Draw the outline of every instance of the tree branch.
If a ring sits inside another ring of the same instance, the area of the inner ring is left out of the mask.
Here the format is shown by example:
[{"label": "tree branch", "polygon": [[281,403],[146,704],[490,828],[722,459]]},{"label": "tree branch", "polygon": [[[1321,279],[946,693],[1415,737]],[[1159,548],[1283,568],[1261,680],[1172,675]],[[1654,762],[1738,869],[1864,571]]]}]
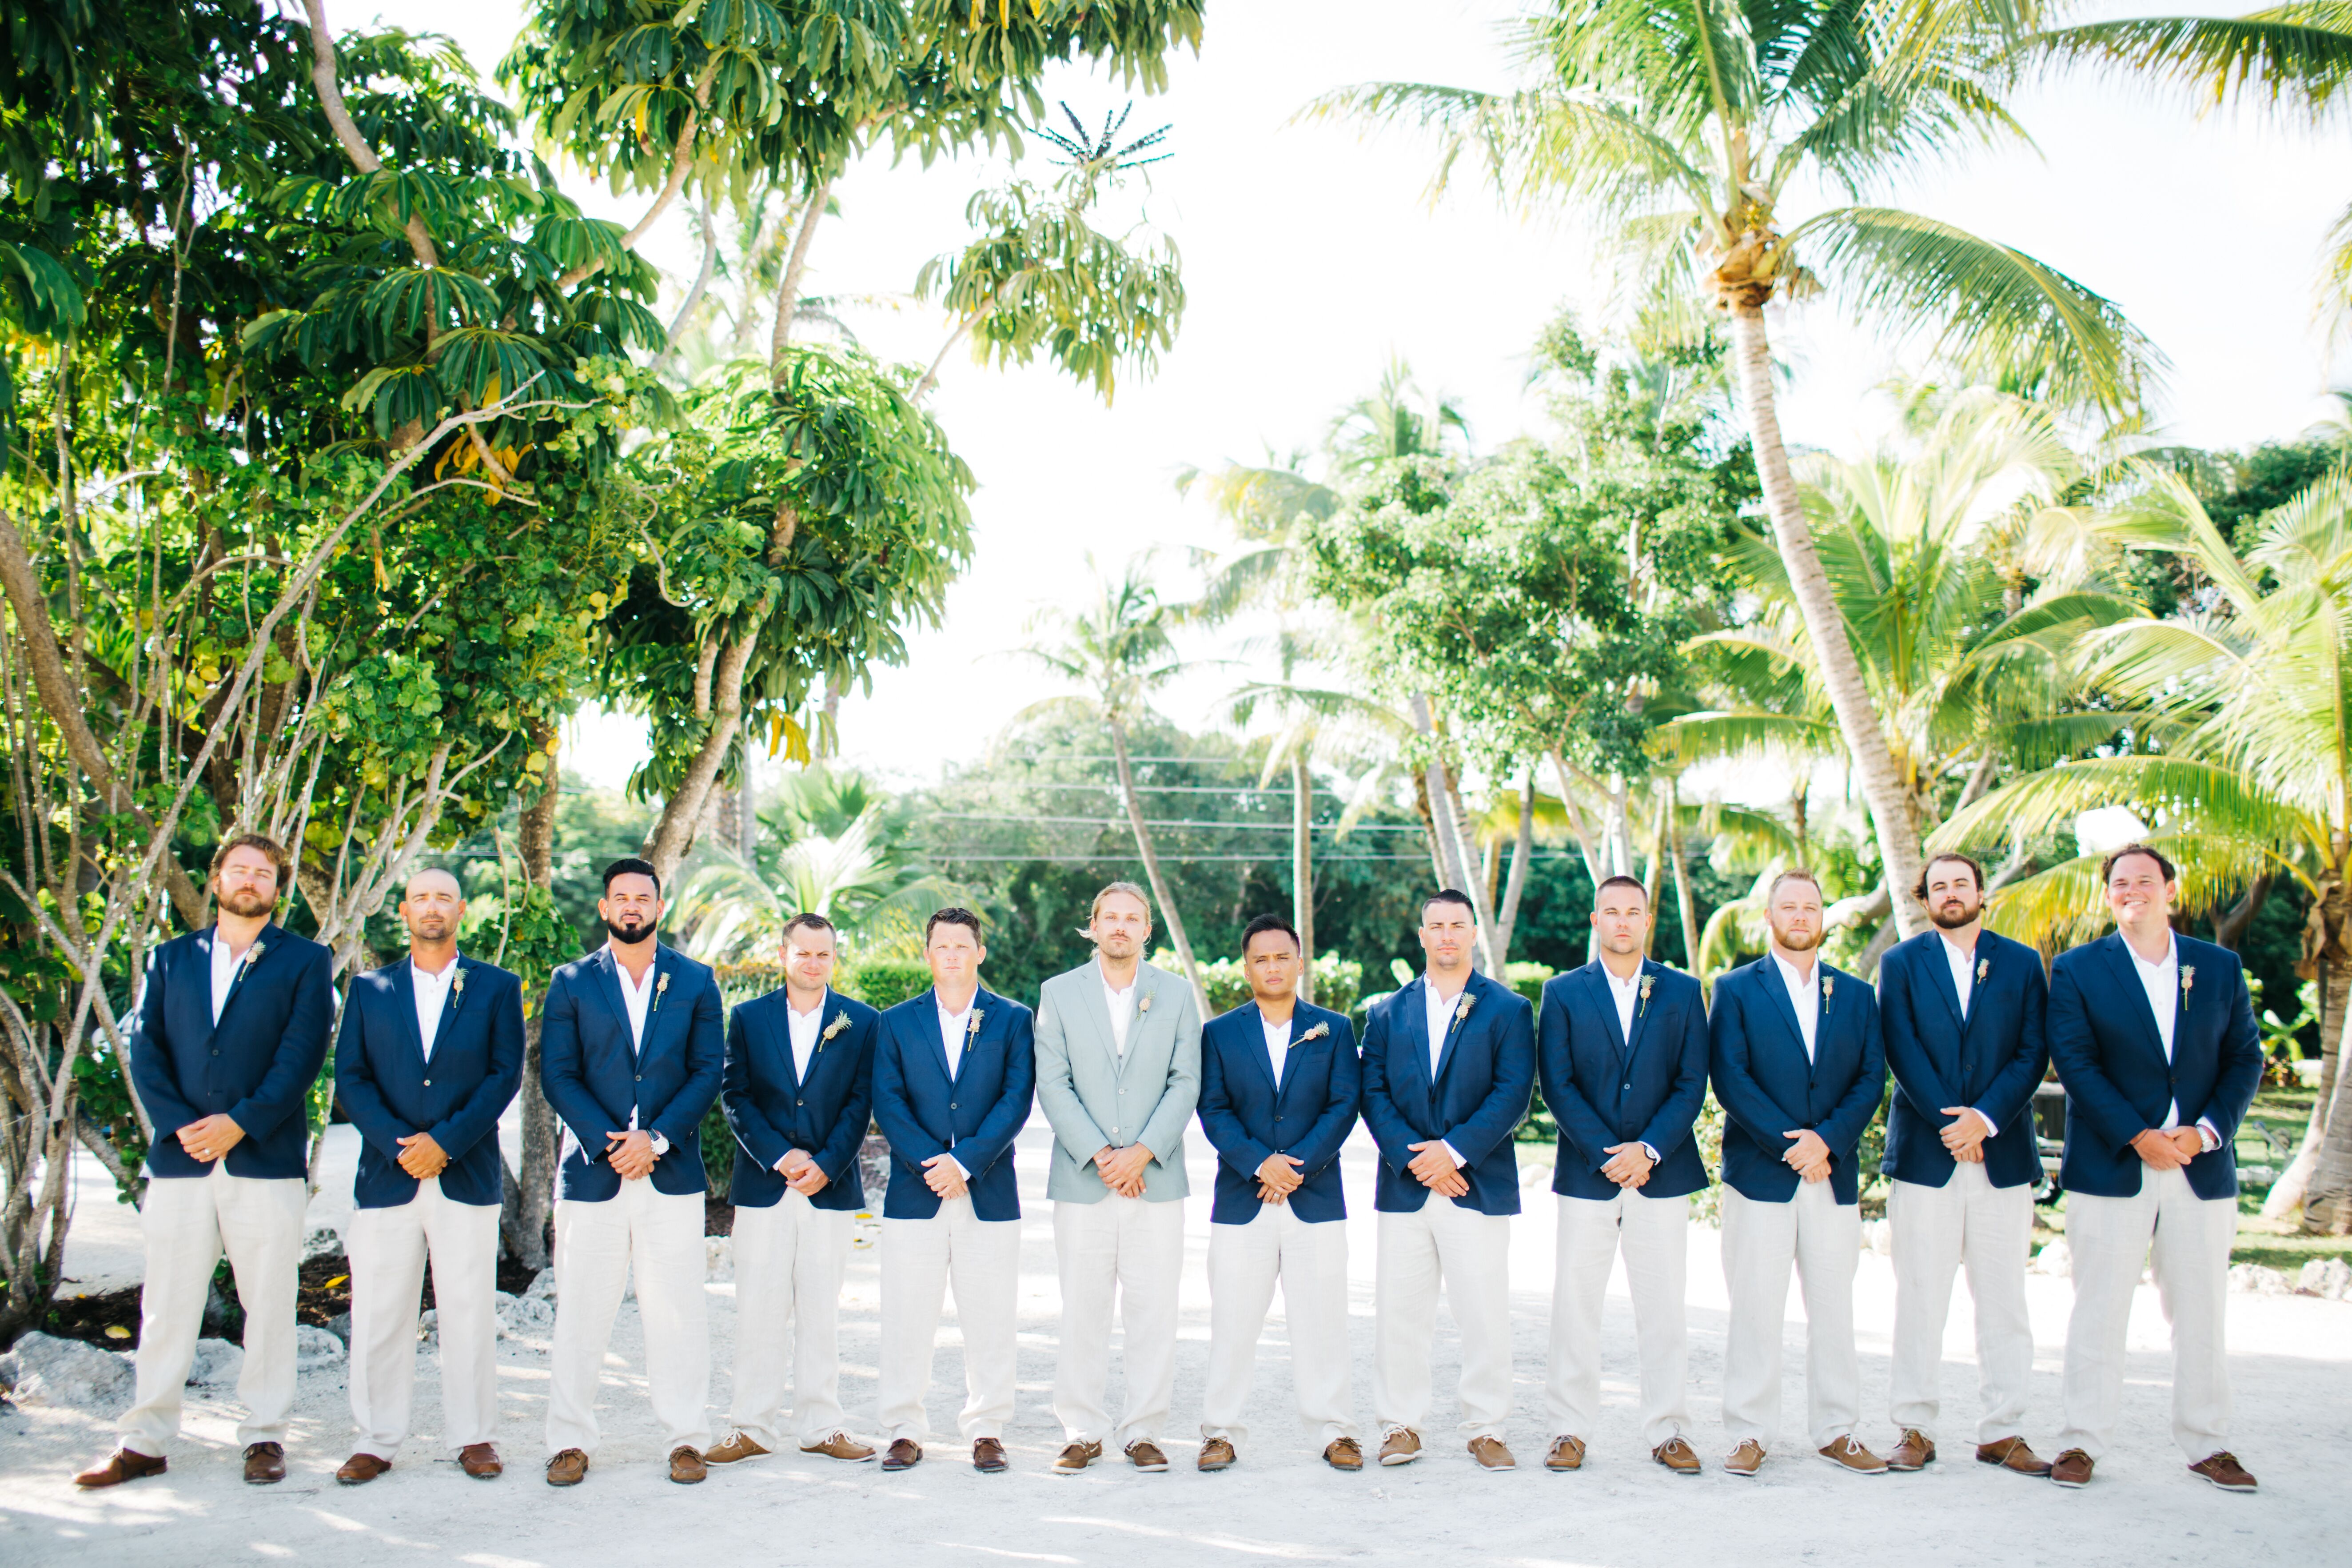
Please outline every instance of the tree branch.
[{"label": "tree branch", "polygon": [[[325,114],[337,140],[354,167],[363,174],[373,174],[382,170],[382,163],[355,124],[341,96],[337,77],[332,37],[325,12],[324,0],[304,0],[310,24],[314,61],[312,79]],[[436,247],[420,215],[412,212],[405,225],[405,234],[416,260],[426,268],[438,267]]]},{"label": "tree branch", "polygon": [[778,289],[771,344],[772,383],[781,383],[782,355],[788,342],[815,227],[823,216],[828,199],[832,179],[829,175],[814,186]]},{"label": "tree branch", "polygon": [[[653,205],[636,225],[625,234],[620,243],[623,250],[634,250],[642,238],[669,208],[682,190],[689,173],[692,154],[698,133],[700,113],[706,110],[719,62],[714,58],[706,68],[694,90],[695,106],[688,113],[674,147],[669,173]],[[602,269],[606,262],[599,257],[587,261],[562,276],[555,285],[559,290],[570,290]]]}]

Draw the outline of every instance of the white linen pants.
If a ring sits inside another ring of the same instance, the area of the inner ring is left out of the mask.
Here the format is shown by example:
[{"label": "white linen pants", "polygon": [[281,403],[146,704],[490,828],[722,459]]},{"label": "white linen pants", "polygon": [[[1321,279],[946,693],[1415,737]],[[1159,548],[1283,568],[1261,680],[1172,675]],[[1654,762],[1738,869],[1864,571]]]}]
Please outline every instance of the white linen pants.
[{"label": "white linen pants", "polygon": [[963,1351],[966,1398],[957,1426],[965,1441],[1001,1437],[1015,1406],[1020,1222],[979,1220],[967,1196],[941,1201],[935,1217],[882,1220],[879,1417],[889,1440],[922,1441],[929,1431],[926,1406],[945,1293],[951,1280]]},{"label": "white linen pants", "polygon": [[1357,1436],[1349,1379],[1348,1256],[1345,1221],[1306,1222],[1286,1204],[1262,1203],[1248,1224],[1212,1224],[1207,1264],[1212,1307],[1208,1377],[1200,1431],[1203,1438],[1224,1438],[1239,1448],[1248,1438],[1244,1420],[1251,1392],[1257,1352],[1277,1280],[1283,1294],[1298,1416],[1307,1427],[1318,1430],[1321,1445]]},{"label": "white linen pants", "polygon": [[845,1426],[839,1397],[838,1304],[851,1237],[852,1215],[816,1207],[802,1194],[787,1190],[773,1206],[737,1206],[732,1231],[737,1312],[731,1425],[772,1452],[784,1447],[780,1426],[789,1370],[794,1395],[793,1426],[801,1447],[819,1446]]},{"label": "white linen pants", "polygon": [[[1054,1221],[1062,1303],[1053,1407],[1069,1442],[1101,1442],[1116,1452],[1139,1440],[1160,1441],[1172,1405],[1179,1291],[1184,1258],[1183,1199],[1157,1202],[1109,1193],[1097,1203],[1055,1202]],[[1123,1409],[1115,1428],[1107,1410],[1110,1332],[1115,1310],[1122,1328]]]},{"label": "white linen pants", "polygon": [[1467,1441],[1484,1436],[1502,1439],[1509,1412],[1512,1383],[1508,1272],[1509,1215],[1488,1215],[1432,1193],[1417,1212],[1378,1214],[1375,1288],[1376,1327],[1373,1384],[1374,1414],[1383,1432],[1403,1427],[1425,1436],[1433,1404],[1433,1360],[1437,1301],[1442,1285],[1462,1340],[1458,1433]]},{"label": "white linen pants", "polygon": [[345,1244],[352,1272],[352,1346],[347,1380],[355,1431],[354,1451],[394,1459],[409,1429],[417,1348],[417,1317],[427,1258],[434,1279],[444,1415],[441,1447],[451,1452],[492,1439],[497,1421],[495,1302],[499,1205],[460,1204],[443,1195],[437,1176],[420,1180],[415,1196],[401,1205],[356,1209]]},{"label": "white linen pants", "polygon": [[1980,1407],[1976,1440],[1981,1446],[2021,1435],[2032,1370],[2033,1341],[2024,1287],[2033,1214],[2032,1186],[1995,1187],[1982,1162],[1959,1162],[1942,1188],[1895,1180],[1888,1205],[1896,1291],[1891,1379],[1891,1418],[1899,1428],[1916,1428],[1933,1440],[1937,1435],[1944,1334],[1956,1271],[1965,1263],[1973,1306]]},{"label": "white linen pants", "polygon": [[2141,1193],[2131,1198],[2115,1198],[2069,1192],[2065,1205],[2074,1298],[2063,1364],[2062,1449],[2079,1447],[2096,1460],[2108,1450],[2119,1415],[2125,1378],[2126,1333],[2133,1298],[2145,1264],[2149,1265],[2171,1332],[2173,1354],[2173,1436],[2191,1463],[2224,1448],[2231,1405],[2226,1369],[2225,1313],[2228,1267],[2238,1210],[2232,1199],[2201,1200],[2189,1185],[2184,1170],[2141,1172]]},{"label": "white linen pants", "polygon": [[1643,1443],[1652,1449],[1688,1430],[1685,1294],[1688,1196],[1650,1198],[1638,1190],[1622,1191],[1613,1198],[1598,1200],[1559,1194],[1555,1278],[1545,1408],[1551,1435],[1590,1440],[1599,1423],[1602,1308],[1613,1261],[1622,1249],[1633,1310],[1640,1369],[1639,1422]]},{"label": "white linen pants", "polygon": [[296,1389],[296,1308],[308,1185],[303,1179],[253,1179],[231,1175],[224,1161],[215,1163],[205,1177],[152,1178],[141,1214],[145,1256],[134,1402],[118,1422],[122,1447],[149,1457],[162,1457],[180,1425],[184,1386],[193,1363],[211,1279],[225,1250],[231,1264],[244,1319],[245,1356],[236,1391],[247,1412],[236,1433],[239,1445],[284,1441]]},{"label": "white linen pants", "polygon": [[1769,1452],[1778,1440],[1780,1420],[1784,1314],[1791,1267],[1797,1273],[1808,1321],[1806,1363],[1808,1441],[1818,1449],[1852,1432],[1860,1414],[1860,1368],[1853,1328],[1853,1288],[1858,1266],[1861,1231],[1859,1205],[1837,1204],[1830,1182],[1801,1182],[1786,1203],[1758,1202],[1726,1185],[1722,1190],[1722,1258],[1730,1299],[1724,1374],[1724,1422],[1734,1445],[1753,1438]]},{"label": "white linen pants", "polygon": [[614,1321],[632,1277],[643,1323],[648,1401],[667,1450],[685,1445],[699,1451],[710,1444],[708,1413],[709,1356],[705,1286],[709,1260],[704,1239],[704,1194],[663,1194],[647,1177],[623,1181],[615,1197],[603,1201],[559,1200],[555,1214],[557,1301],[546,1438],[550,1455],[572,1447],[594,1455],[600,1434],[593,1409]]}]

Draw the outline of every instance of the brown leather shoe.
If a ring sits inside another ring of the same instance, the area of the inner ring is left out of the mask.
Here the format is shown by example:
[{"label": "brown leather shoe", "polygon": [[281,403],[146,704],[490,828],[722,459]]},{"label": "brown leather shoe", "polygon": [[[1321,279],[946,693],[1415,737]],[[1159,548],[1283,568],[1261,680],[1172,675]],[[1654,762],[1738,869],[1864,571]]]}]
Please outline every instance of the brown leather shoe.
[{"label": "brown leather shoe", "polygon": [[1237,1457],[1233,1445],[1226,1438],[1209,1438],[1202,1445],[1197,1462],[1197,1468],[1202,1472],[1221,1471],[1234,1465]]},{"label": "brown leather shoe", "polygon": [[2049,1478],[2057,1486],[2077,1489],[2087,1485],[2092,1477],[2095,1462],[2086,1452],[2078,1448],[2071,1448],[2062,1452],[2053,1463]]},{"label": "brown leather shoe", "polygon": [[163,1473],[167,1469],[167,1460],[162,1457],[147,1456],[120,1446],[103,1460],[79,1472],[73,1478],[75,1485],[88,1490],[117,1485],[126,1481]]},{"label": "brown leather shoe", "polygon": [[1833,1440],[1818,1450],[1822,1457],[1856,1475],[1881,1475],[1887,1472],[1889,1465],[1849,1435]]},{"label": "brown leather shoe", "polygon": [[2227,1450],[2217,1452],[2189,1467],[2191,1472],[2201,1477],[2219,1489],[2229,1491],[2249,1493],[2258,1490],[2258,1483]]},{"label": "brown leather shoe", "polygon": [[1723,1468],[1727,1474],[1746,1479],[1752,1479],[1757,1475],[1766,1458],[1766,1449],[1755,1439],[1745,1439],[1723,1460]]},{"label": "brown leather shoe", "polygon": [[1356,1438],[1344,1436],[1334,1440],[1324,1449],[1323,1458],[1332,1468],[1349,1472],[1360,1471],[1363,1466],[1363,1458],[1360,1445]]},{"label": "brown leather shoe", "polygon": [[340,1484],[350,1486],[364,1484],[387,1472],[392,1467],[391,1461],[371,1454],[361,1452],[352,1455],[336,1472],[335,1479]]},{"label": "brown leather shoe", "polygon": [[2021,1437],[2012,1436],[1978,1446],[1976,1457],[1979,1462],[1999,1466],[2006,1469],[2038,1478],[2050,1476],[2053,1468],[2050,1462],[2039,1458]]},{"label": "brown leather shoe", "polygon": [[1099,1442],[1085,1442],[1074,1441],[1066,1444],[1051,1467],[1055,1474],[1078,1474],[1101,1457],[1102,1446]]},{"label": "brown leather shoe", "polygon": [[1701,1461],[1689,1443],[1677,1435],[1653,1449],[1653,1459],[1679,1476],[1696,1476],[1702,1472]]},{"label": "brown leather shoe", "polygon": [[1129,1444],[1124,1450],[1125,1456],[1137,1470],[1147,1473],[1161,1473],[1169,1468],[1168,1461],[1162,1450],[1150,1440],[1139,1439]]},{"label": "brown leather shoe", "polygon": [[730,1432],[723,1441],[702,1453],[706,1465],[720,1465],[735,1463],[770,1455],[771,1451],[739,1429]]},{"label": "brown leather shoe", "polygon": [[1920,1470],[1936,1460],[1936,1449],[1933,1440],[1916,1429],[1905,1428],[1896,1447],[1885,1462],[1885,1468],[1893,1471],[1908,1472]]},{"label": "brown leather shoe", "polygon": [[1588,1447],[1582,1439],[1572,1436],[1562,1436],[1556,1438],[1543,1462],[1548,1470],[1563,1472],[1580,1469]]},{"label": "brown leather shoe", "polygon": [[669,1478],[674,1483],[686,1484],[699,1483],[707,1478],[707,1466],[700,1453],[690,1446],[681,1445],[672,1450],[669,1456]]},{"label": "brown leather shoe", "polygon": [[822,1443],[814,1445],[802,1445],[800,1451],[804,1454],[826,1458],[844,1462],[859,1463],[872,1460],[877,1453],[876,1449],[851,1437],[845,1433],[836,1431]]},{"label": "brown leather shoe", "polygon": [[1407,1427],[1395,1427],[1385,1433],[1377,1461],[1382,1468],[1412,1463],[1421,1457],[1422,1445],[1418,1436]]},{"label": "brown leather shoe", "polygon": [[975,1469],[982,1473],[992,1474],[1004,1472],[1008,1467],[1005,1451],[1000,1439],[990,1437],[982,1437],[974,1441],[972,1452],[972,1463]]},{"label": "brown leather shoe", "polygon": [[461,1468],[467,1477],[474,1479],[497,1479],[503,1474],[503,1465],[493,1445],[486,1442],[466,1446],[460,1452],[458,1458]]},{"label": "brown leather shoe", "polygon": [[923,1455],[920,1446],[910,1439],[899,1438],[890,1443],[881,1467],[884,1471],[902,1471],[911,1468],[921,1461]]},{"label": "brown leather shoe", "polygon": [[1468,1440],[1467,1447],[1475,1461],[1483,1468],[1491,1471],[1504,1471],[1516,1469],[1516,1461],[1506,1445],[1499,1438],[1484,1436]]},{"label": "brown leather shoe", "polygon": [[243,1478],[247,1484],[272,1484],[283,1480],[286,1474],[282,1446],[274,1441],[251,1444],[245,1448]]},{"label": "brown leather shoe", "polygon": [[590,1468],[590,1458],[584,1451],[574,1447],[562,1450],[546,1462],[545,1479],[550,1486],[565,1487],[579,1485]]}]

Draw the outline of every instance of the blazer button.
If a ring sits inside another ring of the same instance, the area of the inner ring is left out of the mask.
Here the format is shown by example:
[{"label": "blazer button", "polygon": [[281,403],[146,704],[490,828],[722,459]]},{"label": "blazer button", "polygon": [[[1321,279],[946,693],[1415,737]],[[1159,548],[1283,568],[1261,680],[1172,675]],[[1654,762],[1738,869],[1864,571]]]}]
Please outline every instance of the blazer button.
[{"label": "blazer button", "polygon": [[1285,1119],[1281,1115],[1277,1115],[1276,1120],[1278,1123]]},{"label": "blazer button", "polygon": [[952,1110],[959,1109],[958,1102],[950,1102],[950,1107],[949,1108]]},{"label": "blazer button", "polygon": [[428,1088],[432,1086],[432,1081],[428,1079],[423,1081],[423,1087]]},{"label": "blazer button", "polygon": [[217,1049],[213,1049],[210,1054],[215,1058],[220,1057],[221,1052]]},{"label": "blazer button", "polygon": [[796,1099],[796,1107],[804,1107],[805,1102],[803,1099]]},{"label": "blazer button", "polygon": [[634,1081],[642,1082],[642,1075],[635,1075]]}]

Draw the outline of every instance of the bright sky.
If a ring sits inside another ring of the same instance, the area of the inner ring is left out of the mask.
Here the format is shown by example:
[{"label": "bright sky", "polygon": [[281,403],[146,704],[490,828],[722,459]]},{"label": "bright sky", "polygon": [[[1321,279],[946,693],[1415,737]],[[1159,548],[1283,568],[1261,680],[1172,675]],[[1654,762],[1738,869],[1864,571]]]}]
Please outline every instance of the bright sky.
[{"label": "bright sky", "polygon": [[[1574,228],[1507,216],[1485,189],[1467,184],[1433,211],[1422,198],[1431,161],[1424,145],[1397,133],[1366,143],[1351,130],[1286,123],[1301,104],[1336,85],[1399,79],[1497,88],[1512,83],[1498,26],[1521,8],[1507,0],[1227,0],[1213,10],[1202,56],[1180,58],[1170,94],[1139,102],[1128,128],[1174,127],[1135,205],[1181,247],[1189,304],[1179,343],[1151,380],[1128,382],[1110,408],[1044,366],[999,373],[951,357],[933,407],[978,476],[975,563],[950,593],[947,626],[912,637],[909,666],[878,672],[873,694],[843,704],[845,755],[902,783],[930,779],[947,760],[978,758],[1016,710],[1055,689],[1013,657],[1034,612],[1083,588],[1095,563],[1108,571],[1157,544],[1173,578],[1188,547],[1229,543],[1213,517],[1173,490],[1179,469],[1316,444],[1336,409],[1370,388],[1393,355],[1467,407],[1478,447],[1497,446],[1538,419],[1522,393],[1528,342],[1561,302],[1597,311],[1604,290]],[[2308,305],[2322,234],[2352,195],[2352,145],[2158,107],[2080,81],[2024,95],[2016,109],[2039,147],[1987,153],[1906,191],[1873,194],[2020,247],[2117,300],[2174,365],[2161,414],[2168,438],[2215,447],[2296,436],[2347,367],[2327,363]],[[924,259],[962,242],[966,196],[1005,174],[1002,163],[893,168],[879,160],[855,168],[835,191],[843,212],[817,233],[809,293],[900,295]],[[1790,441],[1857,453],[1885,427],[1893,347],[1815,304],[1776,322],[1777,345],[1794,373],[1781,408]],[[401,0],[400,24],[454,35],[487,74],[519,28],[515,0]],[[948,333],[944,318],[913,303],[851,316],[862,342],[887,357],[928,363]],[[601,783],[619,783],[643,752],[637,725],[590,715],[578,726],[565,767]],[[1072,71],[1048,85],[1092,124],[1128,100],[1117,85]],[[682,203],[647,249],[682,290],[696,259]],[[1176,689],[1164,710],[1192,727],[1238,677],[1230,669]],[[615,201],[576,177],[566,184],[593,212],[635,222],[643,198]],[[2105,4],[2100,14],[2148,14],[2170,7]],[[364,5],[331,10],[339,26],[364,19]]]}]

